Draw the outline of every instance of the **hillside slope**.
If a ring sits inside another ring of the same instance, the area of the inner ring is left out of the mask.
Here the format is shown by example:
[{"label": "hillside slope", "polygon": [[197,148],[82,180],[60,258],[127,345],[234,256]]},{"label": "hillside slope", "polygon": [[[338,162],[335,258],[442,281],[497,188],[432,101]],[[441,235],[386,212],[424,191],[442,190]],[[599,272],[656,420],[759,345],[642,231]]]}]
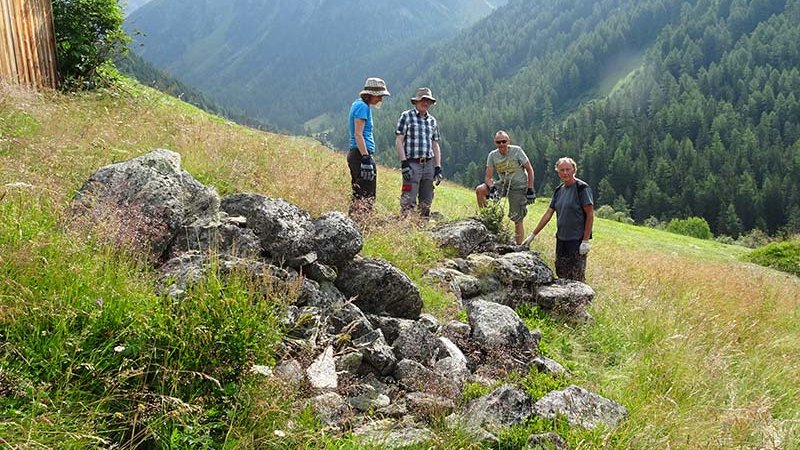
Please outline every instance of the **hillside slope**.
[{"label": "hillside slope", "polygon": [[[322,448],[367,448],[356,440],[336,436],[312,419],[292,390],[235,370],[228,374],[234,382],[218,386],[207,378],[224,364],[269,363],[278,330],[276,317],[236,284],[222,288],[212,283],[181,306],[152,295],[153,274],[119,249],[104,247],[89,237],[65,231],[63,221],[72,194],[98,167],[163,147],[179,152],[190,174],[225,193],[249,191],[286,198],[316,215],[329,210],[347,211],[349,190],[345,159],[308,139],[253,131],[208,115],[193,107],[132,83],[123,89],[78,95],[38,94],[0,84],[0,437],[10,448],[41,447],[107,448],[115,444],[125,447],[141,438],[155,447]],[[745,249],[598,219],[586,279],[598,291],[591,311],[596,321],[582,329],[559,324],[536,310],[521,311],[529,326],[543,330],[542,352],[566,365],[572,374],[565,380],[546,380],[527,373],[518,380],[535,396],[551,385],[577,384],[624,403],[631,415],[615,430],[582,430],[553,423],[530,423],[499,436],[504,448],[521,448],[530,433],[555,429],[564,435],[572,448],[799,448],[800,436],[800,279],[738,261]],[[424,280],[423,271],[445,257],[419,227],[397,220],[399,172],[383,168],[378,189],[378,206],[374,224],[366,232],[364,254],[388,259],[408,273],[421,287],[426,310],[445,320],[456,316],[452,298]],[[434,207],[450,219],[474,214],[474,197],[471,191],[446,182],[437,191]],[[466,437],[439,428],[428,448],[479,447]],[[552,262],[553,224],[532,245]],[[525,220],[529,228],[545,207],[540,201]]]},{"label": "hillside slope", "polygon": [[483,0],[450,0],[393,2],[384,0],[365,3],[359,0],[303,0],[256,2],[233,2],[222,0],[199,2],[192,0],[162,1],[155,0],[140,8],[126,20],[126,28],[138,43],[134,48],[144,59],[169,72],[182,81],[198,87],[223,105],[242,109],[255,118],[274,123],[283,129],[301,132],[305,122],[346,102],[359,89],[367,76],[398,76],[428,43],[451,36],[458,30],[491,12],[492,5]]}]

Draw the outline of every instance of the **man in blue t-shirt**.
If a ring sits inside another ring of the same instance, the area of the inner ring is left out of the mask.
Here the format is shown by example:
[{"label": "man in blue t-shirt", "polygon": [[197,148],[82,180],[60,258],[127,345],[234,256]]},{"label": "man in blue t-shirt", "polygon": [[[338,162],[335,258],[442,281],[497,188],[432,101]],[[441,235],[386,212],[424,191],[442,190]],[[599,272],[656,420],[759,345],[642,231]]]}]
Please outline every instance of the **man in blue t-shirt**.
[{"label": "man in blue t-shirt", "polygon": [[380,108],[383,97],[391,95],[387,89],[385,81],[379,78],[368,78],[365,83],[364,88],[359,94],[359,98],[352,103],[349,115],[350,150],[347,157],[348,165],[351,177],[352,197],[349,212],[352,218],[359,219],[371,212],[376,194],[376,166],[373,156],[375,149],[375,145],[373,133],[373,121],[371,107]]},{"label": "man in blue t-shirt", "polygon": [[557,213],[556,252],[556,273],[559,278],[565,278],[583,282],[585,278],[585,274],[587,255],[590,249],[590,240],[592,236],[593,218],[593,202],[591,190],[587,183],[575,177],[577,166],[573,158],[563,157],[556,162],[555,169],[563,183],[555,189],[550,205],[529,237],[523,244],[527,244],[532,241],[550,220],[554,212]]}]

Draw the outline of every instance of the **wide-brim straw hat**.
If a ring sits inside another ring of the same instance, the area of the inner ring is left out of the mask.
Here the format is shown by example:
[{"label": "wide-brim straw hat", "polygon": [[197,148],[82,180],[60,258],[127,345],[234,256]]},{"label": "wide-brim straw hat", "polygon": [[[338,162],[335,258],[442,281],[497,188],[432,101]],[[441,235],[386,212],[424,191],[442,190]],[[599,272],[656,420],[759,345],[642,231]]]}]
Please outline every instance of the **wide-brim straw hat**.
[{"label": "wide-brim straw hat", "polygon": [[387,88],[386,84],[384,80],[380,78],[371,77],[366,79],[363,90],[359,94],[359,95],[369,94],[375,96],[389,96],[391,95]]},{"label": "wide-brim straw hat", "polygon": [[433,97],[431,89],[426,87],[418,88],[415,97],[410,98],[412,105],[423,98],[429,98],[432,102],[436,103],[436,99],[437,98]]}]

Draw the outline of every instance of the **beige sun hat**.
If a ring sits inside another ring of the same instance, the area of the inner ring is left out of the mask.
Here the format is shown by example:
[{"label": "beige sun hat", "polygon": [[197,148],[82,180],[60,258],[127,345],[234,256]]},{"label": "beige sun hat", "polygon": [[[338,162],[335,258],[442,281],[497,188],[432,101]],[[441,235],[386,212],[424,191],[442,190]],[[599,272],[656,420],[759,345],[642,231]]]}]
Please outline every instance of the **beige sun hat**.
[{"label": "beige sun hat", "polygon": [[366,79],[363,90],[358,94],[361,95],[368,94],[376,96],[389,96],[391,95],[388,90],[386,84],[384,80],[380,78],[371,77]]},{"label": "beige sun hat", "polygon": [[426,87],[418,88],[416,92],[416,96],[410,99],[412,104],[414,104],[423,98],[429,98],[432,102],[436,103],[436,98],[433,97],[431,89]]}]

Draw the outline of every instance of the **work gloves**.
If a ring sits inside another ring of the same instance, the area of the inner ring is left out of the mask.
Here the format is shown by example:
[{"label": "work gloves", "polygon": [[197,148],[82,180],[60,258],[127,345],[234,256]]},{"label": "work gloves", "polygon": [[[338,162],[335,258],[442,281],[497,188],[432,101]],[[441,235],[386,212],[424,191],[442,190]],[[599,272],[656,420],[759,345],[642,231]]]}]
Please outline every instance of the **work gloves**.
[{"label": "work gloves", "polygon": [[440,166],[436,166],[434,169],[434,180],[436,185],[439,185],[443,179],[443,177],[442,170]]},{"label": "work gloves", "polygon": [[580,245],[579,249],[579,253],[580,255],[584,255],[588,254],[589,250],[590,250],[591,246],[590,242],[587,240],[583,240]]},{"label": "work gloves", "polygon": [[536,196],[533,188],[528,188],[526,192],[526,204],[529,205],[533,204],[536,198]]},{"label": "work gloves", "polygon": [[496,185],[494,185],[489,189],[489,193],[488,198],[493,201],[499,201],[501,197],[500,193]]},{"label": "work gloves", "polygon": [[404,183],[410,183],[412,179],[412,170],[408,161],[404,159],[401,163],[402,171],[401,169],[402,174],[402,178]]},{"label": "work gloves", "polygon": [[527,246],[536,238],[537,234],[533,232],[522,242],[521,246]]},{"label": "work gloves", "polygon": [[362,156],[361,160],[360,171],[360,178],[366,181],[373,181],[375,178],[375,163],[371,155],[367,154]]}]

